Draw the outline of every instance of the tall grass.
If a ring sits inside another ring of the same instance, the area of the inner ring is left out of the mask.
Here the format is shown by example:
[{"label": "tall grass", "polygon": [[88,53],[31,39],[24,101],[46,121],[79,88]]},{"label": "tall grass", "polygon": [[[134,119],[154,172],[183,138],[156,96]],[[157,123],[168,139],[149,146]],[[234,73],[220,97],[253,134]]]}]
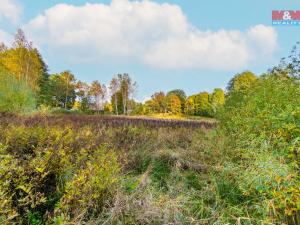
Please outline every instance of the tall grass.
[{"label": "tall grass", "polygon": [[17,82],[13,76],[4,70],[0,67],[0,112],[19,112],[23,113],[32,111],[35,107],[36,105],[36,101],[34,95],[32,91],[25,83],[21,82]]}]

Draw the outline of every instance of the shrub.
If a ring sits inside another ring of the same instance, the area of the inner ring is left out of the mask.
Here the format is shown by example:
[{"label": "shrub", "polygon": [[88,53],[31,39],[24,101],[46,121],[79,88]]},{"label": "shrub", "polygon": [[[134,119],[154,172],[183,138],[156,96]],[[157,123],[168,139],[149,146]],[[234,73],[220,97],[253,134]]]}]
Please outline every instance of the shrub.
[{"label": "shrub", "polygon": [[21,82],[17,82],[13,76],[6,72],[0,67],[0,111],[5,112],[27,112],[33,110],[35,107],[36,103],[34,95],[31,89],[25,84]]},{"label": "shrub", "polygon": [[[274,203],[269,209],[269,214],[271,221],[282,222],[287,222],[290,224],[296,224],[299,219],[300,203],[299,186],[300,188],[299,173],[299,151],[300,119],[299,115],[300,111],[300,90],[299,81],[285,76],[269,74],[259,78],[250,88],[231,92],[227,100],[224,108],[222,112],[219,116],[222,128],[227,132],[229,140],[229,146],[226,153],[229,157],[229,163],[227,160],[227,166],[231,163],[238,168],[234,175],[239,176],[238,186],[242,187],[245,194],[255,196],[261,196],[256,199],[264,199]],[[276,213],[271,213],[275,208]]]},{"label": "shrub", "polygon": [[114,153],[105,151],[101,149],[95,151],[95,155],[87,162],[84,169],[82,168],[77,172],[71,180],[66,183],[65,192],[61,199],[56,212],[61,217],[71,221],[88,220],[95,218],[100,214],[102,209],[109,201],[115,193],[117,181],[118,181],[117,177],[119,169],[116,156]]},{"label": "shrub", "polygon": [[65,221],[70,221],[75,220],[79,213],[86,212],[81,216],[88,219],[100,211],[106,201],[110,199],[114,189],[114,185],[117,180],[119,168],[116,155],[100,144],[97,145],[95,138],[91,138],[93,135],[89,128],[82,128],[80,132],[75,132],[70,128],[39,126],[10,125],[6,127],[1,126],[2,132],[0,136],[0,184],[0,223],[23,223],[38,224],[49,223],[53,218],[53,213],[57,212],[58,218],[62,215]]}]

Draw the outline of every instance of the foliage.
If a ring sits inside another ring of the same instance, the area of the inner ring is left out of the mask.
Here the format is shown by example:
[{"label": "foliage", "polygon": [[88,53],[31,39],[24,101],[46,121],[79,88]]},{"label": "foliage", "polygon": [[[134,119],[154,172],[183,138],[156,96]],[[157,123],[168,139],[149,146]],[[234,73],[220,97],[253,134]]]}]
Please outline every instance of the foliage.
[{"label": "foliage", "polygon": [[13,75],[18,82],[21,82],[29,86],[35,93],[39,93],[41,90],[41,83],[44,75],[47,71],[47,67],[37,49],[32,46],[32,43],[28,42],[23,31],[19,29],[15,37],[15,40],[12,48],[7,48],[0,52],[0,64],[12,75]]},{"label": "foliage", "polygon": [[101,108],[103,111],[104,107],[104,101],[107,93],[106,86],[103,84],[102,86],[99,81],[93,81],[90,88],[89,93],[93,98],[94,100],[94,109],[98,110],[98,112]]},{"label": "foliage", "polygon": [[166,94],[169,95],[173,94],[177,96],[184,105],[184,102],[187,97],[185,93],[182,89],[176,89],[171,91],[170,91]]},{"label": "foliage", "polygon": [[[199,143],[205,140],[205,134],[189,127],[175,126],[165,127],[164,123],[152,122],[153,127],[137,123],[130,126],[126,124],[115,126],[113,121],[109,124],[99,121],[99,117],[90,116],[20,117],[8,116],[1,118],[0,126],[3,131],[0,135],[1,148],[0,175],[0,223],[37,224],[91,224],[95,223],[152,224],[165,224],[175,220],[178,224],[196,219],[194,212],[188,212],[186,208],[197,207],[193,202],[202,198],[201,190],[193,195],[193,199],[189,200],[189,195],[185,196],[184,204],[175,211],[176,205],[183,193],[189,193],[195,187],[200,187],[196,180],[197,174],[196,169],[198,165],[193,164],[194,170],[189,168],[190,161],[203,163],[207,152],[202,152]],[[166,190],[175,190],[172,193],[177,200],[173,202]],[[209,149],[214,146],[203,142],[203,149]],[[210,154],[209,158],[215,159],[214,154]],[[182,218],[175,216],[179,212]],[[162,216],[163,211],[169,213]],[[190,170],[186,175],[184,170]],[[168,203],[173,206],[168,209]]]},{"label": "foliage", "polygon": [[237,169],[237,176],[241,178],[238,183],[244,191],[245,195],[259,196],[258,201],[262,199],[269,202],[270,206],[269,210],[272,221],[284,221],[290,224],[297,224],[299,219],[300,204],[299,185],[300,187],[299,172],[299,131],[300,119],[299,115],[300,95],[300,91],[299,82],[295,79],[286,77],[285,73],[281,74],[267,74],[261,77],[247,89],[232,91],[220,116],[221,123],[229,137],[230,147],[226,153],[230,161]]},{"label": "foliage", "polygon": [[[81,215],[81,219],[89,219],[94,216],[96,212],[100,212],[102,207],[99,202],[108,202],[110,197],[113,192],[119,171],[116,155],[105,146],[96,146],[93,143],[94,139],[90,129],[83,129],[79,132],[74,132],[70,129],[39,126],[34,125],[29,127],[22,125],[16,126],[12,125],[6,128],[2,127],[3,132],[0,137],[2,145],[1,146],[0,188],[1,198],[0,222],[14,222],[21,223],[32,222],[37,219],[41,223],[54,219],[52,212],[58,217],[62,217],[64,221],[70,221],[76,219]],[[92,210],[87,211],[88,207],[93,207],[94,211]]]},{"label": "foliage", "polygon": [[100,213],[107,201],[114,193],[115,186],[118,180],[117,175],[119,172],[119,167],[115,153],[110,152],[106,152],[101,149],[94,152],[93,158],[89,158],[89,160],[86,164],[85,169],[81,169],[73,176],[75,177],[65,184],[65,192],[58,205],[55,214],[56,214],[63,218],[70,218],[70,215],[77,220],[86,220],[97,217]]},{"label": "foliage", "polygon": [[234,91],[244,90],[249,88],[257,79],[257,77],[250,71],[246,71],[244,72],[243,72],[234,76],[229,82],[227,87],[227,91],[229,92]]},{"label": "foliage", "polygon": [[59,74],[54,74],[50,76],[50,81],[49,81],[51,96],[52,96],[51,105],[54,107],[59,107],[67,109],[71,109],[72,108],[75,101],[76,96],[75,91],[76,84],[75,81],[76,81],[74,75],[72,74],[68,71],[65,71]]},{"label": "foliage", "polygon": [[210,101],[211,103],[213,112],[216,113],[225,103],[225,94],[223,90],[218,88],[216,89],[214,89],[213,93],[212,93]]},{"label": "foliage", "polygon": [[166,98],[167,111],[172,113],[173,114],[181,114],[181,102],[178,96],[174,94],[169,94],[171,95],[167,95]]},{"label": "foliage", "polygon": [[210,94],[207,92],[202,92],[195,96],[195,113],[196,115],[207,116],[211,115],[212,107],[210,101]]},{"label": "foliage", "polygon": [[17,82],[13,76],[9,73],[4,70],[0,68],[0,111],[5,112],[25,112],[32,111],[35,107],[36,102],[35,99],[34,95],[32,91],[25,83],[21,82]]},{"label": "foliage", "polygon": [[286,76],[298,79],[300,79],[300,56],[299,49],[300,44],[299,40],[293,48],[289,56],[287,57],[283,57],[280,62],[278,66],[276,66],[268,71],[274,74],[285,74]]},{"label": "foliage", "polygon": [[118,115],[123,114],[124,114],[124,113],[123,109],[124,110],[122,102],[123,102],[123,98],[121,93],[122,92],[118,91],[112,95],[111,98],[111,102],[114,114]]},{"label": "foliage", "polygon": [[175,95],[180,99],[181,103],[181,110],[182,114],[184,112],[185,102],[185,101],[187,97],[185,92],[181,89],[174,89],[176,90],[172,90],[167,93],[167,96],[170,95],[174,94]]},{"label": "foliage", "polygon": [[112,79],[110,85],[110,89],[112,94],[111,98],[111,102],[113,106],[114,110],[117,115],[119,114],[123,114],[128,115],[131,110],[130,105],[129,103],[137,87],[137,83],[131,79],[131,77],[126,73],[122,74],[119,74]]},{"label": "foliage", "polygon": [[166,101],[166,96],[164,92],[157,92],[152,95],[150,100],[148,100],[145,104],[149,107],[151,112],[160,113],[166,113],[167,108]]}]

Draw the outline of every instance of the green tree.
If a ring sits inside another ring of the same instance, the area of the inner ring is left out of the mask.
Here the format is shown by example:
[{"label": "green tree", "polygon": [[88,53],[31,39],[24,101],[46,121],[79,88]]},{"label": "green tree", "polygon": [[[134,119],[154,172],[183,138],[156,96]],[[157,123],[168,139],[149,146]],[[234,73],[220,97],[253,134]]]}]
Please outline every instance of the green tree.
[{"label": "green tree", "polygon": [[123,108],[124,110],[123,105],[123,97],[120,91],[115,92],[112,96],[111,94],[111,103],[115,114],[118,115],[122,114],[124,113]]},{"label": "green tree", "polygon": [[213,112],[216,113],[216,112],[220,107],[224,105],[225,101],[225,94],[223,90],[219,88],[216,89],[215,88],[211,96],[211,104]]},{"label": "green tree", "polygon": [[212,107],[210,101],[210,94],[207,92],[201,92],[195,96],[195,113],[196,115],[205,116],[211,116],[212,111]]},{"label": "green tree", "polygon": [[59,74],[55,74],[50,76],[50,90],[52,98],[52,106],[65,108],[66,109],[70,109],[72,108],[76,98],[76,94],[75,90],[76,86],[76,81],[74,75],[72,74],[68,71],[65,71]]},{"label": "green tree", "polygon": [[110,83],[109,90],[110,88],[111,96],[111,101],[113,108],[115,114],[117,115],[119,114],[118,103],[118,96],[117,92],[119,91],[120,85],[119,80],[115,77],[113,77]]},{"label": "green tree", "polygon": [[253,73],[250,71],[245,71],[245,72],[238,74],[231,79],[228,84],[227,89],[229,93],[233,91],[242,91],[247,89],[250,88],[257,79],[257,78],[254,73]]}]

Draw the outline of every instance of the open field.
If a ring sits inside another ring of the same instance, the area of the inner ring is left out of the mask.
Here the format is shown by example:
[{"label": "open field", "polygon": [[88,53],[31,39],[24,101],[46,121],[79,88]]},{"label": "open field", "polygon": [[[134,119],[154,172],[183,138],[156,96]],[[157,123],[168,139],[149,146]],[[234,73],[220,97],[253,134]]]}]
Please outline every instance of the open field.
[{"label": "open field", "polygon": [[38,115],[34,116],[24,116],[19,118],[15,121],[12,121],[9,116],[7,117],[0,118],[0,121],[9,123],[14,122],[18,123],[22,122],[26,124],[31,124],[41,123],[52,124],[52,125],[56,124],[61,126],[65,124],[77,124],[81,126],[97,126],[114,127],[137,126],[156,128],[164,127],[177,128],[183,127],[184,128],[199,128],[210,129],[216,126],[216,122],[209,120],[189,120],[167,119],[163,119],[148,117],[119,116],[92,115],[79,115],[41,116]]},{"label": "open field", "polygon": [[215,118],[206,117],[198,116],[179,115],[154,114],[149,114],[151,115],[143,116],[138,116],[138,118],[151,118],[167,120],[176,120],[193,121],[200,121],[209,122],[213,123],[217,121]]},{"label": "open field", "polygon": [[195,121],[169,121],[154,119],[136,119],[124,117],[78,116],[52,116],[48,117],[36,116],[28,117],[11,115],[0,117],[0,126],[1,158],[7,162],[1,168],[0,178],[2,183],[0,195],[7,200],[1,203],[3,207],[0,221],[10,223],[18,222],[34,224],[34,220],[42,223],[111,224],[188,224],[194,222],[205,224],[209,224],[220,219],[214,208],[219,200],[218,193],[214,191],[218,185],[211,174],[217,171],[218,166],[219,145],[213,145],[209,142],[211,130],[214,124]]}]

